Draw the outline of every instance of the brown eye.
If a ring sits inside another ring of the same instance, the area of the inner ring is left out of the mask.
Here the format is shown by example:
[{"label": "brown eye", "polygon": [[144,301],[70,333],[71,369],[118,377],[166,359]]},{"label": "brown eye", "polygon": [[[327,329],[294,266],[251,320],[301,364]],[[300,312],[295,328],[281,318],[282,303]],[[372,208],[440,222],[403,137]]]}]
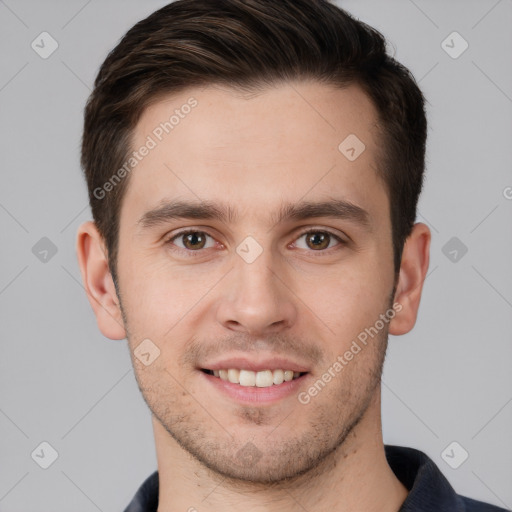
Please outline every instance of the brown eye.
[{"label": "brown eye", "polygon": [[[199,231],[190,231],[184,232],[178,234],[168,241],[171,243],[182,249],[193,251],[195,251],[209,247],[213,247],[213,240],[211,236],[203,232]],[[210,244],[207,246],[208,242]]]},{"label": "brown eye", "polygon": [[190,233],[182,236],[184,244],[187,249],[202,249],[205,245],[205,238],[203,234],[199,232]]},{"label": "brown eye", "polygon": [[309,247],[315,250],[324,249],[328,247],[330,242],[330,235],[326,233],[318,232],[316,233],[310,233],[306,234],[306,242]]},{"label": "brown eye", "polygon": [[302,234],[297,240],[295,246],[301,249],[310,249],[314,251],[322,251],[337,245],[343,244],[343,240],[339,237],[327,231],[315,230],[310,231]]}]

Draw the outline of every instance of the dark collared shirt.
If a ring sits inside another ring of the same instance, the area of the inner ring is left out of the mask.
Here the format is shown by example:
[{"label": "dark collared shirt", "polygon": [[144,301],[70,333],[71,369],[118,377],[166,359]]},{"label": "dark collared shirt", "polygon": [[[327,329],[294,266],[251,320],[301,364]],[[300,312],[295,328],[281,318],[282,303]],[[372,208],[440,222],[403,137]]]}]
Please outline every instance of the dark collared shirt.
[{"label": "dark collared shirt", "polygon": [[[385,445],[385,452],[388,463],[396,476],[410,492],[398,512],[506,512],[504,509],[459,495],[454,490],[439,469],[427,455],[420,451],[412,448],[389,445]],[[159,483],[157,470],[146,479],[124,512],[157,512]]]}]

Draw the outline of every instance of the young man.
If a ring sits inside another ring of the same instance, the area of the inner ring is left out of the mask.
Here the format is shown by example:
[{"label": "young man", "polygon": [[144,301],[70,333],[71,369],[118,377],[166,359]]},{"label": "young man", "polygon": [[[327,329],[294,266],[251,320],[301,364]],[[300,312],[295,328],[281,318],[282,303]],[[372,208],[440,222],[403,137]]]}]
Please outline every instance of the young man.
[{"label": "young man", "polygon": [[492,511],[500,509],[457,495],[432,461],[419,450],[382,444],[380,380],[389,334],[401,335],[413,329],[429,261],[430,229],[414,220],[423,178],[426,132],[423,96],[409,72],[386,54],[383,36],[325,0],[181,0],[166,6],[133,27],[104,61],[86,108],[82,156],[94,220],[79,227],[77,249],[83,280],[101,332],[110,339],[128,339],[138,385],[152,413],[158,469],[143,485],[125,511],[338,511]]}]

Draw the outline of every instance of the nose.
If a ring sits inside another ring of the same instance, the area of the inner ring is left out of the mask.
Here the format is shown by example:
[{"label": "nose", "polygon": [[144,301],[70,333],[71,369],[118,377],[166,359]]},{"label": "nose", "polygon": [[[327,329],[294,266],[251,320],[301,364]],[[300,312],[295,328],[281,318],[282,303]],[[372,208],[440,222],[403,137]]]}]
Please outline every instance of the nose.
[{"label": "nose", "polygon": [[286,275],[278,270],[272,259],[271,251],[264,251],[254,262],[248,263],[239,257],[235,255],[235,267],[224,284],[219,299],[216,313],[218,322],[228,329],[257,336],[279,332],[290,328],[295,323],[297,316],[297,301],[287,283]]}]

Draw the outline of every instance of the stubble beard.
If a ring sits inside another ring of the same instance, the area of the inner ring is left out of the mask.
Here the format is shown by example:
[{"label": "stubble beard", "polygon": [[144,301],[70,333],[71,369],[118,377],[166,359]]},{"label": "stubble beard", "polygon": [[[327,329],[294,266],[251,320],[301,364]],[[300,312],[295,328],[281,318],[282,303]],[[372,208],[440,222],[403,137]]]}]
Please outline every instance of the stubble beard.
[{"label": "stubble beard", "polygon": [[[336,465],[339,458],[343,458],[344,444],[365,415],[378,393],[380,399],[380,382],[387,349],[389,328],[387,324],[364,350],[372,350],[366,357],[367,365],[361,365],[362,373],[355,364],[347,379],[343,371],[334,382],[334,387],[329,390],[329,385],[307,405],[298,404],[299,412],[306,409],[309,419],[306,427],[301,434],[294,435],[294,412],[283,418],[256,407],[240,407],[237,414],[246,424],[250,423],[257,427],[273,425],[267,437],[240,438],[226,431],[206,412],[207,408],[180,385],[164,367],[155,373],[135,372],[136,380],[140,391],[152,414],[173,440],[192,457],[215,479],[221,481],[229,480],[234,487],[245,487],[248,483],[254,488],[287,487],[305,478],[309,480],[320,476]],[[132,361],[135,338],[131,334],[127,317],[118,291],[119,304],[124,322]],[[284,439],[280,438],[285,428],[293,434]],[[366,385],[361,387],[360,374],[366,374]],[[394,296],[396,284],[390,297]],[[220,415],[214,411],[214,418]]]},{"label": "stubble beard", "polygon": [[[299,414],[308,416],[307,424],[297,434],[295,429],[294,412],[287,416],[274,410],[270,411],[256,406],[240,406],[236,411],[237,419],[245,426],[254,426],[255,433],[252,437],[241,438],[234,429],[228,429],[222,425],[222,411],[208,411],[208,404],[203,404],[201,398],[193,396],[164,368],[154,369],[149,373],[146,368],[135,373],[138,386],[147,405],[156,419],[176,443],[197,461],[215,479],[229,479],[234,486],[248,484],[255,486],[288,486],[304,478],[318,477],[333,467],[342,455],[344,444],[363,418],[376,394],[380,392],[380,382],[387,345],[388,331],[386,327],[370,342],[374,346],[364,348],[372,351],[362,372],[354,365],[348,378],[344,378],[350,365],[305,406],[297,401],[296,410]],[[366,374],[366,385],[360,381],[362,374]],[[133,346],[128,335],[129,346]],[[263,429],[268,433],[261,435]]]}]

